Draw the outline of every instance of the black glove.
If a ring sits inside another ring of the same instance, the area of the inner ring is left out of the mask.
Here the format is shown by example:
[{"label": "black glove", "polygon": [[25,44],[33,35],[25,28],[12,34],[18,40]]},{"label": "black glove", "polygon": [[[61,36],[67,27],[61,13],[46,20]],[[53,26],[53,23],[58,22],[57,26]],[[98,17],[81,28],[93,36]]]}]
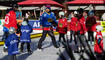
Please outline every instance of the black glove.
[{"label": "black glove", "polygon": [[59,31],[59,29],[60,28],[56,27],[56,31]]},{"label": "black glove", "polygon": [[54,21],[51,22],[51,24],[55,27],[59,25]]}]

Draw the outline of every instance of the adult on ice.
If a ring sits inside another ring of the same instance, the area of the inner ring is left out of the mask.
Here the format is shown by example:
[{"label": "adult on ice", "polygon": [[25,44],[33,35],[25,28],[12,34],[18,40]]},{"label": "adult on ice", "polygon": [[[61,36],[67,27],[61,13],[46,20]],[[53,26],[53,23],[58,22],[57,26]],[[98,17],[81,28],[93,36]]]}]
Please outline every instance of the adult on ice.
[{"label": "adult on ice", "polygon": [[51,27],[53,27],[53,23],[56,23],[56,17],[52,11],[51,13],[51,10],[50,5],[46,5],[46,7],[45,11],[40,18],[40,23],[43,30],[42,36],[39,41],[38,46],[38,50],[41,50],[42,48],[42,43],[45,39],[47,34],[51,37],[53,45],[54,45],[54,47],[58,48],[55,37],[53,32],[53,28]]},{"label": "adult on ice", "polygon": [[95,45],[94,44],[94,32],[96,31],[95,26],[96,28],[96,23],[97,23],[95,18],[94,15],[93,11],[90,11],[89,13],[89,17],[87,17],[86,22],[86,26],[88,34],[88,36],[89,44]]},{"label": "adult on ice", "polygon": [[4,27],[5,26],[6,28],[15,27],[13,28],[17,29],[17,27],[16,15],[15,11],[18,9],[18,5],[17,4],[13,4],[12,8],[8,9],[7,12],[5,19]]},{"label": "adult on ice", "polygon": [[[8,37],[9,33],[9,29],[10,27],[14,27],[15,29],[19,28],[17,27],[16,14],[15,12],[18,8],[18,4],[12,4],[12,8],[8,9],[7,8],[7,13],[5,17],[5,21],[3,29],[4,32],[3,39],[4,40]],[[4,53],[6,51],[5,47],[6,48],[5,44],[4,46],[5,48],[4,49]]]}]

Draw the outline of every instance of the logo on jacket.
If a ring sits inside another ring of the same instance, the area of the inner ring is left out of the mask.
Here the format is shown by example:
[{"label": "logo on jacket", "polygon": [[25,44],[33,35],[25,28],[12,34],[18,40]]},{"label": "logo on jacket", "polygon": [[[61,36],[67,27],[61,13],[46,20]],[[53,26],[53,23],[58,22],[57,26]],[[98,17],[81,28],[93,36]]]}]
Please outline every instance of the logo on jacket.
[{"label": "logo on jacket", "polygon": [[9,16],[6,16],[5,19],[5,24],[9,24]]},{"label": "logo on jacket", "polygon": [[59,23],[59,27],[63,27],[63,24],[61,23]]},{"label": "logo on jacket", "polygon": [[21,32],[29,32],[29,30],[21,30]]},{"label": "logo on jacket", "polygon": [[48,18],[48,22],[52,22],[54,20],[52,18]]},{"label": "logo on jacket", "polygon": [[76,26],[78,26],[78,22],[76,22]]},{"label": "logo on jacket", "polygon": [[14,40],[10,42],[11,45],[18,42],[17,40]]}]

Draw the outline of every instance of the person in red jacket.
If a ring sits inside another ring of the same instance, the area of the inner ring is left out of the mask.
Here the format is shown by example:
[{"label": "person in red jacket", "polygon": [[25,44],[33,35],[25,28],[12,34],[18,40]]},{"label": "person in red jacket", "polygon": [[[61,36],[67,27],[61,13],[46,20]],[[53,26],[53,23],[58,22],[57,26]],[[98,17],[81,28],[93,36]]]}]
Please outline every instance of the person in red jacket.
[{"label": "person in red jacket", "polygon": [[69,26],[70,28],[70,44],[72,42],[73,38],[75,39],[75,35],[74,37],[75,34],[76,28],[75,29],[76,25],[76,22],[79,20],[74,16],[78,13],[75,11],[72,15],[71,21]]},{"label": "person in red jacket", "polygon": [[81,28],[80,23],[77,16],[78,16],[77,11],[76,12],[75,10],[74,15],[71,19],[70,26],[70,41],[71,43],[74,37],[74,40],[76,48],[75,52],[79,52],[78,47],[79,49],[79,43],[78,42],[77,35],[79,35],[80,31]]},{"label": "person in red jacket", "polygon": [[89,44],[90,42],[93,46],[94,42],[94,31],[96,31],[95,26],[96,28],[96,19],[94,17],[94,13],[93,12],[89,12],[89,17],[87,17],[86,22],[86,27],[88,32],[88,36]]},{"label": "person in red jacket", "polygon": [[88,18],[85,18],[84,13],[86,14],[86,12],[85,10],[82,14],[82,16],[79,21],[81,25],[81,27],[80,34],[83,35],[85,34],[87,30],[86,27],[86,19]]},{"label": "person in red jacket", "polygon": [[102,59],[103,49],[103,37],[101,32],[103,29],[104,28],[100,25],[99,25],[97,26],[96,27],[96,34],[95,38],[94,51],[95,52],[98,59],[99,60],[100,60],[101,57]]},{"label": "person in red jacket", "polygon": [[78,20],[74,22],[76,23],[73,25],[75,25],[74,29],[75,33],[74,38],[75,36],[74,40],[76,45],[77,50],[74,51],[78,52],[81,52],[82,50],[82,46],[80,40],[83,42],[83,40],[82,35],[83,37],[86,32],[85,20],[85,16],[84,18],[83,13],[85,11],[81,12],[81,10],[76,12],[79,14],[76,14],[75,18]]},{"label": "person in red jacket", "polygon": [[[4,27],[8,30],[10,27],[15,27],[13,28],[17,29],[17,25],[16,16],[15,10],[17,10],[18,6],[17,4],[13,4],[13,7],[9,9],[7,9],[7,13],[5,17],[5,20]],[[4,32],[4,37],[5,35],[4,41],[8,35],[8,34],[7,30],[6,32]]]},{"label": "person in red jacket", "polygon": [[18,6],[17,4],[14,4],[12,8],[10,10],[9,8],[5,17],[5,21],[4,25],[6,28],[15,27],[13,28],[17,29],[17,27],[16,15],[15,11],[17,10]]},{"label": "person in red jacket", "polygon": [[[3,40],[5,40],[8,36],[9,35],[9,32],[8,32],[10,27],[14,27],[15,29],[17,29],[17,21],[16,21],[16,14],[15,11],[17,10],[18,6],[17,4],[12,4],[12,8],[9,9],[7,9],[7,13],[5,17],[5,23],[4,23],[4,26],[6,30],[8,30],[8,31],[4,32],[4,35],[3,34],[4,37]],[[6,49],[4,45],[4,50],[3,51],[5,52]],[[4,44],[5,45],[5,44]]]},{"label": "person in red jacket", "polygon": [[73,52],[80,52],[80,48],[81,46],[80,41],[78,37],[80,37],[81,34],[80,33],[81,29],[80,18],[77,17],[80,17],[79,14],[76,14],[79,16],[76,16],[77,19],[75,29],[75,33],[74,38],[75,36],[74,41],[76,45],[76,50]]},{"label": "person in red jacket", "polygon": [[64,16],[64,12],[60,11],[62,12],[59,12],[60,20],[59,18],[58,26],[59,38],[59,42],[61,42],[61,38],[63,38],[63,42],[66,42],[65,37],[66,32],[67,34],[67,20]]},{"label": "person in red jacket", "polygon": [[[82,38],[80,38],[84,45],[85,46],[86,46],[85,42],[86,44],[85,39],[85,34],[87,30],[86,27],[85,20],[85,16],[83,15],[85,11],[81,14],[81,18],[79,19],[80,29],[80,33],[79,33],[81,37]],[[83,45],[81,43],[80,45],[80,50],[81,52],[84,51]]]}]

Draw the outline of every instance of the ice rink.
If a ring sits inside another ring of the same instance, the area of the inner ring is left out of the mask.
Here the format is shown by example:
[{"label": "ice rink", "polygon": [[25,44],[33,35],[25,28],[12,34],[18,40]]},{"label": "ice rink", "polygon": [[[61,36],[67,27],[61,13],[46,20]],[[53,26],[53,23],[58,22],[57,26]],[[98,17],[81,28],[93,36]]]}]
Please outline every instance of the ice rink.
[{"label": "ice rink", "polygon": [[[53,47],[52,42],[49,36],[47,37],[46,38],[46,39],[43,43],[43,48],[42,46],[43,50],[42,51],[38,51],[37,48],[38,42],[40,38],[36,38],[32,39],[31,48],[33,52],[32,54],[27,53],[25,48],[24,53],[17,55],[17,59],[20,60],[61,60],[61,59],[57,53],[59,53],[59,48],[57,49]],[[3,54],[2,49],[3,51],[3,46],[0,46],[0,60],[8,60],[8,59],[7,55]],[[62,46],[61,45],[60,49],[62,53],[63,53],[67,60],[71,60],[70,59],[65,51],[65,49],[61,47],[64,47]],[[77,60],[80,58],[79,54],[77,53],[73,53],[76,59]],[[72,49],[75,49],[74,44],[75,43],[71,44]],[[84,55],[86,59],[87,57],[88,59],[88,56],[84,53],[83,57]],[[58,35],[56,35],[56,39],[58,42]],[[93,46],[91,46],[91,47],[93,51]],[[104,38],[104,43],[105,43],[105,39]],[[105,44],[104,45],[105,48]]]}]

